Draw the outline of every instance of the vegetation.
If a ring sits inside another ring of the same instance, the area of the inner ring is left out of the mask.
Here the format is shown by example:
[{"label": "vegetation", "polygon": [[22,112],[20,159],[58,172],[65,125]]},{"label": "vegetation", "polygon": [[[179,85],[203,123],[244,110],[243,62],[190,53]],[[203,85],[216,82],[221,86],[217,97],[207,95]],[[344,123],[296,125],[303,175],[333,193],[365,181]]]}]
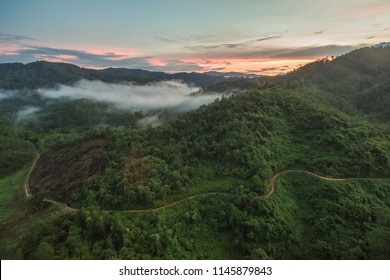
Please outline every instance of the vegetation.
[{"label": "vegetation", "polygon": [[[390,255],[390,128],[387,122],[388,109],[369,97],[378,92],[378,100],[387,99],[386,88],[374,79],[386,79],[387,60],[372,60],[372,65],[352,64],[353,59],[385,55],[374,49],[362,49],[335,60],[315,62],[282,78],[229,80],[226,84],[215,84],[210,90],[221,88],[227,89],[236,83],[246,83],[251,89],[175,117],[171,116],[159,127],[139,127],[136,122],[145,116],[143,112],[109,111],[106,104],[86,100],[64,101],[46,106],[32,117],[18,119],[18,111],[25,106],[42,106],[46,101],[29,89],[19,91],[11,98],[0,100],[2,119],[0,141],[5,144],[2,148],[0,183],[2,249],[2,257],[24,259],[305,259],[388,259]],[[55,67],[61,78],[85,75],[115,73],[128,77],[130,71],[110,69],[95,72],[67,65],[41,64],[20,66],[20,77],[32,75],[26,70],[30,67]],[[36,152],[41,154],[28,181],[33,197],[19,208],[14,205],[15,193],[21,192],[23,177]],[[353,73],[365,73],[336,84],[331,73],[350,75],[345,70],[349,67]],[[45,82],[31,78],[31,85],[18,85],[10,73],[14,87],[32,88]],[[364,77],[370,80],[370,87],[363,82],[358,95],[350,93]],[[274,175],[286,170],[276,178],[276,191],[268,197]],[[319,175],[347,179],[343,180],[329,180],[296,169],[310,171]],[[364,93],[373,103],[356,107]],[[24,232],[17,231],[15,221],[20,221]],[[334,106],[335,95],[343,101]],[[360,110],[370,113],[370,118],[362,116]],[[372,68],[380,69],[370,76]],[[346,100],[355,100],[351,107]],[[21,215],[22,208],[29,214]]]},{"label": "vegetation", "polygon": [[0,209],[0,221],[4,221],[11,217],[19,210],[23,207],[24,198],[25,194],[22,187],[24,182],[24,179],[27,173],[26,168],[23,168],[14,174],[0,179],[0,202],[1,200]]},{"label": "vegetation", "polygon": [[16,130],[12,127],[10,117],[2,112],[0,112],[0,178],[2,178],[12,174],[24,166],[27,162],[31,161],[35,149],[34,145],[37,140],[34,135],[28,131],[20,131]]},{"label": "vegetation", "polygon": [[115,259],[119,258],[132,259],[259,259],[388,259],[389,255],[388,239],[390,211],[382,212],[390,206],[382,197],[389,197],[389,180],[348,180],[344,182],[328,182],[297,172],[284,175],[280,180],[276,194],[268,199],[264,199],[253,193],[233,196],[206,196],[185,202],[159,212],[128,214],[119,212],[111,213],[93,208],[87,208],[58,217],[48,222],[36,224],[22,241],[19,253],[23,252],[22,258],[38,258]]}]

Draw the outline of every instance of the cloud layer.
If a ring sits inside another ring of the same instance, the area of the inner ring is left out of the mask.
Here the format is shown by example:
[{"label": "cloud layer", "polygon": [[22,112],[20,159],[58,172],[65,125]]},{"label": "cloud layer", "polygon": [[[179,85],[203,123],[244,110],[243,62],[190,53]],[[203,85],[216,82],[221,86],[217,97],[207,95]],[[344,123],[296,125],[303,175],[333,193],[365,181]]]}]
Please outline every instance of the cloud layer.
[{"label": "cloud layer", "polygon": [[16,117],[17,117],[16,120],[19,121],[23,120],[23,119],[27,118],[36,112],[40,111],[41,108],[40,107],[32,106],[25,106],[17,112]]},{"label": "cloud layer", "polygon": [[[90,51],[47,47],[43,46],[23,45],[0,49],[0,63],[17,62],[27,63],[32,61],[41,60],[56,62],[65,62],[75,64],[84,67],[98,68],[117,67],[168,72],[189,72],[196,71],[200,72],[216,70],[221,71],[238,71],[243,72],[247,69],[254,69],[253,73],[276,74],[281,71],[285,72],[286,68],[280,68],[280,64],[289,64],[288,71],[300,65],[322,57],[342,54],[362,46],[336,45],[293,47],[265,45],[265,42],[283,39],[283,36],[271,36],[247,41],[230,43],[196,45],[183,47],[187,51],[172,55],[158,56],[133,56],[118,52]],[[272,67],[274,71],[261,71]]]},{"label": "cloud layer", "polygon": [[61,98],[78,99],[89,99],[101,102],[109,103],[121,109],[134,110],[149,111],[161,109],[168,109],[175,110],[179,112],[191,110],[196,108],[204,104],[210,103],[222,95],[191,95],[191,93],[198,91],[200,88],[190,87],[182,82],[174,81],[164,81],[145,85],[123,84],[110,84],[97,81],[90,81],[82,80],[72,86],[61,85],[56,89],[41,89],[37,91],[46,98],[55,99]]},{"label": "cloud layer", "polygon": [[5,92],[0,91],[0,100],[5,99],[9,97],[9,96],[10,95]]},{"label": "cloud layer", "polygon": [[0,33],[0,42],[8,42],[6,43],[12,42],[29,41],[36,41],[35,39],[28,37],[19,35],[11,34]]}]

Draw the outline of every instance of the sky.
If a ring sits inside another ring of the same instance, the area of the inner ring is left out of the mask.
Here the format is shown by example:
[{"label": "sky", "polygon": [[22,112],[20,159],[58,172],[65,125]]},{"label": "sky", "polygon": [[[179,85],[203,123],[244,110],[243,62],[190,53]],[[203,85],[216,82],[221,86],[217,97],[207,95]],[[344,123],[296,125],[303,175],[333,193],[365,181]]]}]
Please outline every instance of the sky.
[{"label": "sky", "polygon": [[390,41],[390,0],[315,0],[194,0],[190,1],[178,0],[114,0],[110,1],[94,0],[0,0],[0,63],[18,62],[27,63],[41,60],[72,63],[84,67],[100,69],[110,67],[139,68],[153,71],[178,72],[234,71],[267,75],[274,75],[287,72],[311,61],[328,56],[338,56],[357,48],[368,46],[381,42]]}]

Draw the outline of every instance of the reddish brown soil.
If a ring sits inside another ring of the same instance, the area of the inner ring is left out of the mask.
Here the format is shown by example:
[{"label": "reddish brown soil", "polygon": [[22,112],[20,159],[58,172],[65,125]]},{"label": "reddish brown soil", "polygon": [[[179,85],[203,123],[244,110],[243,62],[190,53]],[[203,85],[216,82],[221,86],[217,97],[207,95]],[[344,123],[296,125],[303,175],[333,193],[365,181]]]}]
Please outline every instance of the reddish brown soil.
[{"label": "reddish brown soil", "polygon": [[86,178],[99,173],[103,170],[105,163],[102,155],[106,145],[106,140],[91,140],[89,141],[80,143],[71,147],[67,147],[56,150],[49,151],[41,155],[37,161],[34,169],[29,176],[29,188],[32,195],[39,194],[44,197],[49,197],[61,201],[65,201],[70,195],[73,190],[81,186]]}]

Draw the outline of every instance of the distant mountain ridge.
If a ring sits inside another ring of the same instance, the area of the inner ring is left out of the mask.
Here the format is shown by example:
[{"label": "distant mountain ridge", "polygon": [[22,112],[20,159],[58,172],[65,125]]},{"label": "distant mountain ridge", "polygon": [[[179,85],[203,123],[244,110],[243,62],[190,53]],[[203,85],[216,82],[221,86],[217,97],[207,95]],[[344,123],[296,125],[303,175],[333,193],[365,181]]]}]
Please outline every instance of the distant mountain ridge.
[{"label": "distant mountain ridge", "polygon": [[390,42],[382,42],[380,43],[375,45],[372,47],[380,48],[389,47],[390,46]]},{"label": "distant mountain ridge", "polygon": [[53,87],[59,84],[73,84],[81,79],[92,80],[98,80],[109,83],[134,82],[140,84],[156,81],[171,80],[181,80],[188,84],[200,87],[206,87],[217,82],[221,81],[225,78],[221,76],[214,76],[195,72],[189,73],[184,72],[172,74],[161,72],[155,72],[138,69],[114,68],[107,68],[101,70],[82,68],[72,64],[41,61],[26,64],[18,63],[12,63],[0,64],[0,88],[13,90],[26,88],[29,89],[35,89],[43,87]]},{"label": "distant mountain ridge", "polygon": [[211,76],[219,77],[232,78],[239,78],[237,77],[244,78],[253,78],[263,76],[261,75],[252,74],[237,72],[223,72],[211,71],[207,71],[209,72],[204,72],[202,73]]}]

